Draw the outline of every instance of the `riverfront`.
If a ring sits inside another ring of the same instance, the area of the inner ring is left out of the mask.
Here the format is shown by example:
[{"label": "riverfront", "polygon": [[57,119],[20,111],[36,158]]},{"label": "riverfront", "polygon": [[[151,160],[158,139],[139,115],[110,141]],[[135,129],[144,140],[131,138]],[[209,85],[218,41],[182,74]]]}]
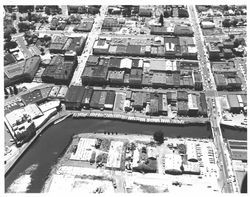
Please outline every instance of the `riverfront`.
[{"label": "riverfront", "polygon": [[[81,133],[104,133],[104,131],[132,134],[144,134],[152,136],[153,132],[159,130],[163,131],[166,137],[179,137],[177,136],[195,138],[207,138],[212,136],[210,125],[188,126],[181,126],[150,124],[145,124],[132,122],[113,120],[102,120],[86,118],[84,119],[77,119],[69,118],[57,124],[49,127],[41,133],[41,135],[30,147],[18,162],[5,177],[5,187],[6,191],[11,184],[28,168],[34,164],[38,164],[37,168],[31,175],[32,180],[28,189],[27,192],[40,192],[49,173],[51,168],[57,161],[60,156],[63,152],[70,141],[73,135]],[[236,130],[232,130],[225,128],[223,132],[225,138],[232,139],[238,138],[239,139],[246,139],[246,132],[239,132]]]}]

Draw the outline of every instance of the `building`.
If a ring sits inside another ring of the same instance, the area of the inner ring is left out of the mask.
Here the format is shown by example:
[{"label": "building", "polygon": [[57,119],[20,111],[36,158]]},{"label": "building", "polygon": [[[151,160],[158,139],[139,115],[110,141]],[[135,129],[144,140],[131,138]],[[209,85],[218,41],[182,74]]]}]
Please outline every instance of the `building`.
[{"label": "building", "polygon": [[82,104],[84,109],[89,109],[90,107],[90,103],[94,89],[93,91],[93,88],[85,88],[82,100]]},{"label": "building", "polygon": [[168,113],[168,108],[167,95],[165,94],[159,94],[158,106],[159,114],[162,115],[166,115],[167,117]]},{"label": "building", "polygon": [[155,99],[150,99],[150,106],[149,115],[157,115],[155,116],[159,115],[159,105],[158,107],[159,103],[157,98],[153,98]]},{"label": "building", "polygon": [[49,66],[46,67],[41,77],[43,82],[49,83],[53,83],[59,85],[68,85],[70,82],[73,76],[73,74],[77,66],[77,58],[76,54],[73,54],[69,56],[67,55],[63,56],[59,55],[53,57],[51,61]]},{"label": "building", "polygon": [[202,115],[203,117],[207,117],[207,105],[205,93],[200,93],[200,101],[201,111],[199,112],[201,116]]},{"label": "building", "polygon": [[91,55],[90,55],[87,60],[86,65],[91,66],[97,66],[99,62],[100,57],[99,56]]},{"label": "building", "polygon": [[165,54],[166,58],[175,58],[176,51],[176,47],[175,44],[171,42],[167,42],[166,44],[165,42]]},{"label": "building", "polygon": [[139,16],[142,17],[151,17],[152,15],[151,9],[139,8]]},{"label": "building", "polygon": [[174,29],[174,35],[177,36],[188,36],[193,37],[194,33],[192,30],[193,29],[189,26],[180,25],[176,25]]},{"label": "building", "polygon": [[192,142],[188,141],[186,144],[186,150],[187,160],[191,162],[198,162],[198,160],[196,148],[196,144]]},{"label": "building", "polygon": [[110,85],[122,85],[124,81],[124,77],[125,71],[108,71],[108,75],[107,78]]},{"label": "building", "polygon": [[198,107],[197,96],[193,94],[188,94],[188,110],[189,110],[188,112],[189,116],[197,116],[198,114]]},{"label": "building", "polygon": [[219,46],[214,43],[209,43],[207,47],[208,48],[209,58],[211,60],[219,60],[220,58],[220,54],[219,56],[220,51]]},{"label": "building", "polygon": [[177,114],[180,116],[187,116],[188,114],[188,103],[185,101],[178,101],[177,104]]},{"label": "building", "polygon": [[152,86],[155,88],[160,88],[158,87],[166,88],[167,84],[167,74],[162,72],[154,72],[151,80]]},{"label": "building", "polygon": [[203,89],[203,86],[201,73],[197,72],[192,72],[193,82],[194,80],[194,86],[195,90],[200,91],[204,90]]},{"label": "building", "polygon": [[228,105],[229,103],[230,108],[230,112],[235,113],[240,113],[241,110],[243,110],[243,108],[240,104],[238,100],[237,95],[227,95]]},{"label": "building", "polygon": [[201,27],[204,29],[211,29],[215,28],[215,23],[208,21],[202,21],[201,23]]},{"label": "building", "polygon": [[134,92],[132,93],[132,97],[131,99],[132,103],[131,105],[135,110],[140,111],[143,109],[143,93],[141,92]]},{"label": "building", "polygon": [[188,101],[188,93],[185,91],[177,91],[177,101]]},{"label": "building", "polygon": [[92,96],[91,100],[90,101],[90,108],[96,109],[100,109],[103,108],[104,110],[104,102],[102,106],[99,104],[101,96],[102,96],[102,92],[104,92],[99,90],[94,90]]},{"label": "building", "polygon": [[241,89],[242,83],[240,77],[236,76],[238,77],[230,77],[226,78],[227,84],[227,90],[234,91],[240,91]]},{"label": "building", "polygon": [[108,110],[113,110],[115,99],[116,95],[115,91],[108,91],[106,97],[105,101],[104,108]]},{"label": "building", "polygon": [[165,157],[165,173],[174,175],[178,175],[182,174],[181,167],[182,163],[182,159],[180,155],[173,153],[169,153],[171,154],[166,154]]},{"label": "building", "polygon": [[57,95],[57,98],[63,101],[64,101],[68,90],[68,87],[66,86],[61,86],[59,91]]},{"label": "building", "polygon": [[108,54],[109,45],[106,40],[107,39],[97,39],[99,40],[95,41],[93,48],[93,54],[96,55],[104,55]]},{"label": "building", "polygon": [[90,32],[93,26],[93,21],[86,21],[82,22],[74,28],[74,31],[77,32]]},{"label": "building", "polygon": [[58,93],[59,93],[59,91],[61,87],[59,86],[56,86],[52,87],[52,88],[48,96],[50,98],[56,98]]},{"label": "building", "polygon": [[4,85],[5,87],[19,83],[28,82],[32,82],[33,79],[40,65],[41,60],[40,56],[35,56],[26,60],[14,63],[15,64],[10,64],[6,66],[4,66]]},{"label": "building", "polygon": [[109,60],[105,59],[102,60],[101,59],[98,66],[86,66],[83,72],[81,77],[82,79],[82,84],[85,85],[99,85],[101,86],[107,84],[108,68],[108,64]]},{"label": "building", "polygon": [[70,86],[66,95],[65,100],[66,109],[71,110],[80,110],[82,106],[81,107],[82,100],[84,93],[84,88],[81,86]]},{"label": "building", "polygon": [[132,68],[131,71],[129,81],[129,85],[132,87],[141,87],[142,79],[143,72],[141,68]]},{"label": "building", "polygon": [[216,86],[218,91],[221,90],[226,90],[227,88],[227,81],[224,75],[222,74],[214,74],[214,78]]}]

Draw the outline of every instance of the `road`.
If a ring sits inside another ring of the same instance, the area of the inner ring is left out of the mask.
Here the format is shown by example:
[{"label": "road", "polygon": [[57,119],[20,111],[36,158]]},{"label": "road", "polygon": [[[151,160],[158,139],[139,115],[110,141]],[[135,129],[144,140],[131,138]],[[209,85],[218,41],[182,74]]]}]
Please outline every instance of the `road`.
[{"label": "road", "polygon": [[230,168],[228,158],[225,151],[226,149],[220,127],[221,114],[220,105],[218,98],[218,94],[211,69],[210,62],[209,62],[206,48],[203,35],[199,24],[199,20],[197,11],[194,5],[189,5],[188,7],[190,15],[190,19],[192,24],[194,28],[194,33],[196,44],[198,51],[198,59],[200,60],[201,72],[203,79],[204,89],[206,93],[208,104],[209,115],[215,146],[217,147],[218,155],[218,166],[221,167],[222,172],[221,174],[222,188],[222,192],[227,193],[233,193],[234,191],[233,185],[228,185],[229,175],[228,168]]},{"label": "road", "polygon": [[95,17],[95,21],[91,31],[88,35],[88,36],[84,50],[81,56],[78,57],[78,65],[75,71],[72,79],[70,85],[78,85],[78,86],[82,85],[81,77],[83,70],[84,70],[87,59],[92,53],[92,48],[94,44],[95,41],[98,37],[101,32],[101,28],[105,17],[105,13],[107,12],[108,7],[107,5],[103,5],[100,9],[100,15],[97,15],[96,19]]}]

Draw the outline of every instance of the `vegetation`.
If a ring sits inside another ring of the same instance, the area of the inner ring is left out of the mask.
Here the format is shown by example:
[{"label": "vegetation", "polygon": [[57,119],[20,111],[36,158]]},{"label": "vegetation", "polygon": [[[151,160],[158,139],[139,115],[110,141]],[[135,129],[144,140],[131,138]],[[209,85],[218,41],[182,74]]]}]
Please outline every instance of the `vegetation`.
[{"label": "vegetation", "polygon": [[159,144],[162,144],[164,141],[164,135],[162,131],[156,131],[153,135],[154,140]]}]

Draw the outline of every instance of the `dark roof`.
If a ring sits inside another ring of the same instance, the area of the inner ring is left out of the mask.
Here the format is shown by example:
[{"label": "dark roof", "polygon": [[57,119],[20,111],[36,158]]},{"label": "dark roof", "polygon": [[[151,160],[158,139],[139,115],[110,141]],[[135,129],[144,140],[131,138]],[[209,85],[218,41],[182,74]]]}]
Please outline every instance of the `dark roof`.
[{"label": "dark roof", "polygon": [[80,86],[70,86],[66,95],[65,100],[67,102],[81,102],[83,97],[84,91],[84,87]]},{"label": "dark roof", "polygon": [[109,65],[108,67],[111,68],[109,67],[120,68],[121,58],[110,58]]}]

